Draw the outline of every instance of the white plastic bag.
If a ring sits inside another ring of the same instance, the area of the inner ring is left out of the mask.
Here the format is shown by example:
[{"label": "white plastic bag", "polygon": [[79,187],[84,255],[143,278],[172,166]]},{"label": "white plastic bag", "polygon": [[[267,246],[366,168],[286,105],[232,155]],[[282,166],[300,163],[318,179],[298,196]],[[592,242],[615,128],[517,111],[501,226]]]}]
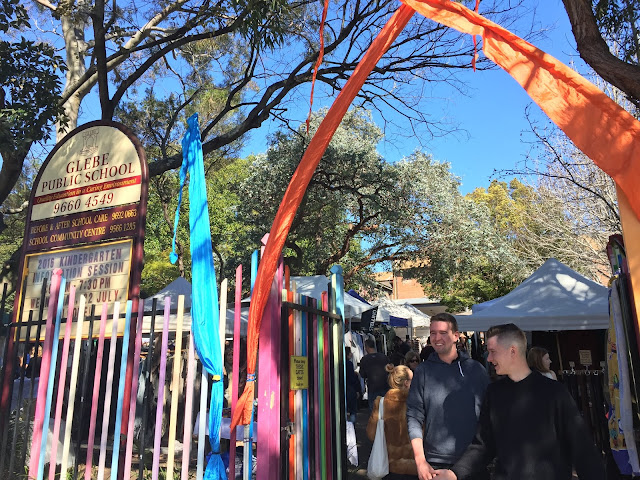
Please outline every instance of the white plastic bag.
[{"label": "white plastic bag", "polygon": [[368,464],[367,475],[370,480],[378,480],[388,475],[389,471],[388,455],[384,430],[383,409],[383,403],[384,397],[381,397],[379,404],[379,416],[376,428],[376,433]]},{"label": "white plastic bag", "polygon": [[354,425],[352,422],[347,421],[346,424],[347,453],[347,458],[350,464],[354,466],[358,466],[358,456],[356,435]]}]

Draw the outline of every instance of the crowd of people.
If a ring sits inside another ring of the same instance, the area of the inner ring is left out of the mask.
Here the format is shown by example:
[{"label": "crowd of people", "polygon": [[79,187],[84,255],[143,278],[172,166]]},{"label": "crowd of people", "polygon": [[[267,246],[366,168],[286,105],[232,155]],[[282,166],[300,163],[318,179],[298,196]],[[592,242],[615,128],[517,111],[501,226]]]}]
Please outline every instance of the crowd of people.
[{"label": "crowd of people", "polygon": [[[365,341],[366,354],[361,360],[358,373],[366,381],[370,414],[366,434],[373,443],[376,433],[380,397],[384,398],[384,429],[388,455],[389,480],[489,480],[571,480],[574,470],[580,480],[603,480],[605,476],[604,464],[588,429],[567,389],[556,381],[548,351],[538,346],[528,349],[525,334],[514,324],[494,326],[486,332],[483,359],[494,373],[491,377],[486,366],[468,356],[466,339],[462,339],[454,316],[441,312],[431,318],[429,341],[420,354],[396,336],[390,358],[377,351],[374,340]],[[361,394],[359,378],[353,368],[347,367],[347,405],[352,420]],[[349,395],[356,401],[349,407]]]}]

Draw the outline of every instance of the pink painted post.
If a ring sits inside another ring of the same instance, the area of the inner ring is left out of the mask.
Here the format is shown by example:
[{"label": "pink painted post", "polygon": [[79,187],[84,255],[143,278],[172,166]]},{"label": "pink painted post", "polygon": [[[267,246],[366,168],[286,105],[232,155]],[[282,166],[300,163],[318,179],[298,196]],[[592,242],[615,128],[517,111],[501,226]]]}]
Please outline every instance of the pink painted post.
[{"label": "pink painted post", "polygon": [[53,321],[56,314],[57,302],[62,274],[62,269],[55,269],[51,279],[49,303],[47,309],[47,316],[45,332],[45,336],[43,344],[43,352],[40,369],[40,378],[38,388],[30,457],[29,472],[29,478],[36,478],[37,474],[40,455],[42,435],[45,412],[48,382],[48,375],[51,365],[51,357],[53,326]]},{"label": "pink painted post", "polygon": [[164,314],[164,322],[163,326],[159,376],[158,401],[156,411],[156,417],[154,437],[154,446],[152,470],[152,480],[158,480],[159,474],[159,466],[161,443],[162,413],[163,413],[164,395],[166,375],[167,354],[168,346],[169,321],[170,315],[170,297],[165,297]]},{"label": "pink painted post", "polygon": [[[233,419],[238,397],[240,366],[241,322],[241,308],[242,286],[242,265],[239,265],[236,270],[235,298],[234,311],[233,357],[232,372],[231,409],[231,416]],[[228,480],[235,480],[235,465],[236,443],[236,427],[230,433],[229,475]]]},{"label": "pink painted post", "polygon": [[91,480],[92,476],[92,464],[98,406],[104,350],[104,346],[108,309],[107,303],[103,304],[100,322],[100,328],[97,353],[96,358],[96,368],[93,377],[93,383],[92,404],[88,439],[85,475],[85,480]]},{"label": "pink painted post", "polygon": [[196,373],[195,348],[194,345],[193,332],[189,334],[189,345],[187,369],[187,377],[184,424],[183,441],[182,472],[181,479],[189,479],[188,474],[189,470],[192,434],[192,418],[194,395],[194,377]]},{"label": "pink painted post", "polygon": [[49,480],[54,480],[56,472],[56,459],[58,446],[62,412],[65,388],[71,331],[73,320],[73,313],[76,288],[74,284],[70,289],[68,305],[68,313],[66,325],[61,359],[60,374],[58,381],[58,389],[55,414],[54,417],[54,429],[52,439],[52,446],[50,459]]},{"label": "pink painted post", "polygon": [[280,406],[280,337],[283,266],[282,258],[279,263],[265,311],[265,316],[260,328],[260,336],[258,380],[258,416],[259,420],[258,437],[258,457],[257,480],[270,480],[278,477],[280,473],[280,435],[281,429]]},{"label": "pink painted post", "polygon": [[138,312],[135,342],[135,349],[133,361],[133,372],[131,392],[129,407],[129,411],[125,460],[123,475],[123,480],[130,480],[132,458],[133,456],[133,445],[135,417],[135,413],[136,409],[139,377],[139,370],[142,339],[142,330],[144,311],[144,301],[139,298],[138,305]]},{"label": "pink painted post", "polygon": [[108,439],[108,429],[111,411],[112,393],[117,340],[119,317],[119,302],[115,302],[114,307],[114,311],[112,321],[112,332],[110,340],[110,348],[107,369],[106,385],[104,398],[103,411],[103,419],[101,433],[98,470],[97,480],[103,480],[105,475],[107,441]]}]

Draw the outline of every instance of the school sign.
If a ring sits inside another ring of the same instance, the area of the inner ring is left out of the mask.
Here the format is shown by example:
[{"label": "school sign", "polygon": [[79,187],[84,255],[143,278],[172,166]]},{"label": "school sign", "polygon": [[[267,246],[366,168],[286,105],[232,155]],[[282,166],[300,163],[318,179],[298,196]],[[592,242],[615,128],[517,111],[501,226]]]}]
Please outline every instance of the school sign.
[{"label": "school sign", "polygon": [[[67,281],[67,289],[75,284],[77,295],[86,295],[88,305],[108,302],[123,301],[138,296],[143,254],[143,246],[148,180],[148,170],[145,155],[141,145],[128,129],[119,123],[97,120],[73,130],[51,153],[38,173],[32,190],[20,269],[22,279],[18,321],[27,322],[30,311],[40,309],[42,281],[50,279],[54,270],[60,268]],[[45,298],[44,309],[49,304]]]}]

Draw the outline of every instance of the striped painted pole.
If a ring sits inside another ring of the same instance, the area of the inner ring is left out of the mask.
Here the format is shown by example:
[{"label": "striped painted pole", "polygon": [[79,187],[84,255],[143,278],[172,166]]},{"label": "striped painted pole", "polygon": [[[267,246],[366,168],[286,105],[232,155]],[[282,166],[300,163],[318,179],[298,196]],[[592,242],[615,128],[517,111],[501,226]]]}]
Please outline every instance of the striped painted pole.
[{"label": "striped painted pole", "polygon": [[[55,315],[56,302],[60,288],[62,269],[55,269],[52,276],[50,288],[50,294],[48,306],[42,357],[40,367],[41,374],[38,387],[35,415],[34,419],[30,459],[28,476],[32,479],[37,477],[44,421],[48,376],[44,373],[49,371],[51,363],[51,349]],[[36,355],[38,349],[36,343]]]},{"label": "striped painted pole", "polygon": [[[38,352],[40,347],[39,345],[42,327],[42,320],[44,312],[45,301],[47,292],[47,278],[43,279],[40,297],[40,303],[37,318],[37,323],[34,347],[34,352]],[[39,396],[34,397],[36,368],[33,368],[31,374],[29,392],[29,400],[28,404],[30,409],[33,404],[33,398],[40,398]],[[18,459],[18,463],[25,466],[28,447],[33,447],[28,441],[24,441]],[[31,426],[31,416],[27,416],[24,427],[26,431],[30,431]],[[34,418],[33,434],[35,434],[36,427]],[[36,412],[37,410],[37,399],[36,401]],[[37,469],[37,463],[35,468]]]},{"label": "striped painted pole", "polygon": [[[317,314],[313,314],[311,325],[312,335],[312,341],[310,347],[311,352],[310,355],[313,359],[313,366],[312,370],[313,374],[313,427],[312,432],[315,456],[313,457],[314,463],[314,468],[312,468],[316,480],[321,480],[322,476],[320,465],[321,465],[321,448],[320,433],[321,427],[320,418],[319,385],[319,362],[318,347],[319,343],[318,336],[318,329],[319,317]],[[318,310],[318,303],[317,299],[311,299],[311,305],[314,309]]]},{"label": "striped painted pole", "polygon": [[[326,438],[326,431],[325,427],[326,423],[325,392],[326,385],[324,353],[324,332],[323,325],[324,321],[322,316],[318,316],[317,321],[317,335],[318,341],[317,345],[318,365],[318,383],[319,387],[318,392],[319,418],[319,444],[318,446],[320,454],[319,460],[320,462],[319,469],[321,473],[321,480],[326,480],[327,476],[327,461]],[[322,311],[322,301],[320,301],[320,308]]]},{"label": "striped painted pole", "polygon": [[144,472],[145,468],[144,454],[146,450],[146,443],[147,423],[149,398],[151,387],[151,383],[150,378],[152,366],[152,361],[154,353],[155,333],[155,328],[157,313],[157,298],[152,298],[152,309],[150,326],[149,345],[145,362],[144,373],[144,383],[145,387],[144,391],[142,407],[142,422],[140,434],[139,459],[139,471],[138,478],[141,479],[145,478]]},{"label": "striped painted pole", "polygon": [[[92,462],[94,450],[98,406],[100,398],[100,389],[106,329],[108,310],[108,305],[104,303],[102,309],[100,323],[100,327],[97,352],[96,357],[96,366],[93,380],[92,405],[89,430],[85,474],[85,480],[91,480],[92,476]],[[85,379],[89,374],[88,369],[85,373]]]},{"label": "striped painted pole", "polygon": [[[309,441],[308,437],[309,429],[309,420],[308,415],[309,411],[308,406],[308,385],[306,389],[302,390],[302,413],[301,417],[302,421],[302,447],[303,469],[302,476],[304,480],[309,480]],[[307,312],[301,310],[300,314],[301,320],[301,355],[308,358],[307,345],[308,341],[307,336]],[[306,297],[302,297],[300,303],[306,306]],[[307,368],[309,367],[309,363],[307,363]],[[309,374],[309,370],[307,370],[307,375]]]},{"label": "striped painted pole", "polygon": [[193,332],[189,334],[189,348],[187,364],[187,377],[185,407],[183,441],[183,447],[181,479],[188,479],[192,438],[192,418],[194,395],[194,378],[196,373],[195,354],[195,349],[194,345]]},{"label": "striped painted pole", "polygon": [[123,334],[121,358],[120,363],[120,372],[118,382],[116,413],[114,432],[114,440],[111,467],[111,480],[118,480],[118,475],[120,448],[121,443],[120,438],[120,434],[122,426],[125,389],[125,381],[128,355],[129,353],[129,346],[132,309],[132,301],[128,300],[126,304],[125,319],[125,325]]},{"label": "striped painted pole", "polygon": [[[240,360],[241,338],[241,308],[242,286],[242,265],[239,265],[236,269],[235,297],[234,312],[233,354],[232,377],[231,410],[231,418],[233,418],[239,393]],[[228,480],[235,480],[235,467],[236,443],[236,427],[230,433],[229,473]]]},{"label": "striped painted pole", "polygon": [[226,317],[227,309],[228,287],[228,279],[222,279],[220,290],[220,300],[219,308],[220,306],[219,323],[219,333],[221,353],[221,357],[224,363],[224,357],[226,338]]},{"label": "striped painted pole", "polygon": [[207,417],[208,377],[207,379],[207,372],[202,365],[200,398],[199,421],[198,443],[197,466],[196,480],[202,480],[204,473],[204,456],[206,439]]},{"label": "striped painted pole", "polygon": [[123,473],[123,480],[130,480],[133,454],[133,443],[134,437],[135,417],[140,369],[140,364],[142,341],[142,332],[144,313],[144,301],[139,298],[138,305],[137,323],[134,352],[133,373],[129,409],[125,461]]},{"label": "striped painted pole", "polygon": [[[326,465],[326,472],[328,480],[333,480],[333,453],[332,436],[331,434],[333,426],[331,422],[331,380],[330,372],[331,368],[330,361],[330,340],[329,317],[323,317],[322,325],[323,331],[323,357],[325,386],[324,393],[325,423],[324,427],[325,431]],[[328,311],[328,296],[327,292],[322,292],[322,311]]]},{"label": "striped painted pole", "polygon": [[66,478],[66,473],[68,466],[68,462],[70,447],[71,435],[74,412],[79,366],[81,353],[82,337],[86,299],[85,295],[81,295],[80,298],[76,326],[73,355],[72,360],[72,367],[69,386],[69,395],[65,425],[62,460],[61,467],[61,474],[62,478]]},{"label": "striped painted pole", "polygon": [[[243,460],[243,480],[249,480],[252,478],[253,464],[253,445],[254,413],[255,408],[254,403],[254,399],[251,399],[252,405],[249,425],[244,426]],[[254,285],[256,280],[259,260],[259,255],[258,250],[255,250],[252,255],[251,260],[251,276],[250,291],[253,292]],[[255,378],[255,372],[254,373],[254,380]]]},{"label": "striped painted pole", "polygon": [[158,401],[156,409],[156,416],[154,436],[154,444],[152,470],[152,480],[158,480],[159,476],[159,465],[161,448],[162,426],[162,416],[164,404],[164,397],[166,374],[167,355],[170,311],[170,297],[165,297],[164,312],[164,319],[162,337],[158,390]]},{"label": "striped painted pole", "polygon": [[52,441],[52,446],[50,459],[49,480],[54,480],[56,472],[56,462],[58,446],[64,396],[66,380],[69,351],[69,346],[73,320],[73,312],[75,301],[75,296],[76,288],[73,284],[70,288],[68,307],[68,312],[65,330],[63,346],[61,358],[60,372],[58,382],[58,388],[55,415],[54,416],[54,427]]},{"label": "striped painted pole", "polygon": [[332,313],[338,314],[341,318],[331,320],[333,345],[334,385],[335,398],[334,409],[336,421],[334,425],[336,459],[335,464],[337,468],[337,478],[343,478],[347,467],[346,426],[346,393],[345,378],[346,380],[344,341],[344,287],[343,270],[341,266],[335,264],[331,269],[331,290],[332,294],[331,309]]},{"label": "striped painted pole", "polygon": [[114,370],[117,345],[117,338],[120,309],[120,302],[114,302],[114,311],[112,319],[112,331],[110,340],[109,355],[107,369],[106,386],[104,400],[103,417],[101,435],[99,459],[97,480],[103,480],[105,475],[106,458],[107,450],[108,431],[111,409],[111,402],[113,387]]},{"label": "striped painted pole", "polygon": [[259,365],[257,390],[258,396],[258,417],[260,421],[260,427],[257,432],[257,444],[259,445],[257,463],[257,480],[270,480],[279,476],[280,466],[280,434],[281,430],[280,407],[280,356],[280,327],[283,266],[280,260],[269,295],[260,330],[258,358]]},{"label": "striped painted pole", "polygon": [[[303,456],[303,412],[302,403],[303,401],[302,390],[295,390],[295,421],[296,443],[295,447],[296,455],[296,480],[303,480],[304,461]],[[295,355],[302,356],[302,337],[301,326],[302,322],[301,315],[301,311],[296,309],[294,315],[294,333]],[[301,300],[301,294],[295,294],[295,301],[298,305]]]},{"label": "striped painted pole", "polygon": [[[51,348],[51,360],[50,367],[48,371],[41,370],[41,379],[43,375],[48,375],[48,380],[46,398],[45,414],[43,422],[43,429],[41,443],[40,456],[38,466],[37,480],[42,480],[44,475],[44,469],[46,458],[46,448],[50,419],[55,376],[56,376],[56,367],[59,342],[59,336],[62,313],[64,305],[64,298],[66,283],[66,279],[62,277],[58,294],[56,318]],[[57,438],[52,440],[57,442]],[[55,462],[53,467],[55,470]]]},{"label": "striped painted pole", "polygon": [[[289,438],[289,444],[288,448],[289,452],[289,461],[288,470],[289,474],[288,478],[291,480],[295,480],[296,452],[296,434],[294,428],[291,435]],[[288,361],[291,362],[291,358],[295,353],[295,340],[294,329],[295,321],[294,316],[295,314],[293,309],[289,309],[288,322]],[[288,417],[290,422],[295,422],[295,391],[291,389],[291,385],[290,384],[285,387],[289,390],[289,415]],[[294,298],[293,288],[287,292],[287,300],[293,304]]]},{"label": "striped painted pole", "polygon": [[171,386],[171,401],[168,443],[168,452],[166,474],[166,479],[173,479],[175,459],[175,445],[177,424],[180,374],[182,363],[182,338],[184,307],[184,295],[178,296],[178,302],[174,348],[173,364],[173,368]]}]

